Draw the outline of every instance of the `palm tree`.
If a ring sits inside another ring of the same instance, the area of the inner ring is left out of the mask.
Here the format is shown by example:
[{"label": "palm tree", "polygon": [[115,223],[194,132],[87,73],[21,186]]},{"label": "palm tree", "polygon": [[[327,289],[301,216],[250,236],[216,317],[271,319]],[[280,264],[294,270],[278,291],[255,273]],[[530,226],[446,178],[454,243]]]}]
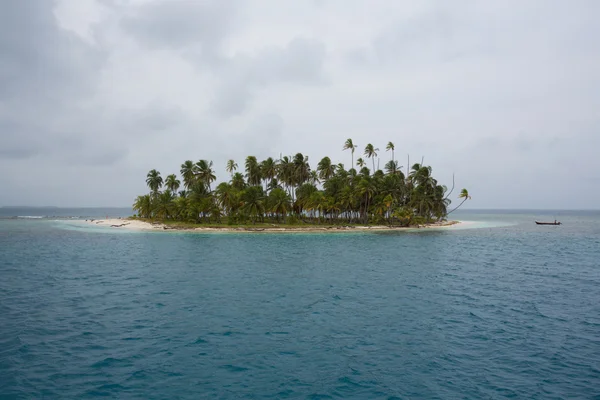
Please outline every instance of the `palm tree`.
[{"label": "palm tree", "polygon": [[332,177],[335,173],[336,166],[331,163],[331,159],[328,157],[324,157],[318,164],[317,170],[319,174],[320,179],[325,181]]},{"label": "palm tree", "polygon": [[175,199],[173,203],[173,214],[174,218],[181,220],[183,220],[187,219],[187,212],[189,205],[189,201],[186,197],[182,197],[180,196]]},{"label": "palm tree", "polygon": [[319,191],[314,191],[310,196],[307,201],[307,205],[306,206],[308,210],[312,211],[314,217],[316,217],[316,212],[320,213],[319,214],[319,222],[323,216],[324,196],[323,192]]},{"label": "palm tree", "polygon": [[[175,174],[167,176],[164,182],[158,170],[151,170],[145,178],[151,193],[137,198],[133,205],[140,218],[176,219],[180,221],[221,223],[221,215],[226,215],[230,223],[245,222],[269,219],[283,221],[292,214],[306,221],[340,223],[348,222],[381,223],[409,226],[415,223],[431,222],[434,218],[440,220],[460,207],[470,198],[468,191],[463,190],[459,197],[463,201],[453,210],[448,212],[450,192],[433,177],[432,168],[422,163],[411,165],[406,177],[395,159],[395,145],[390,141],[386,146],[386,151],[392,151],[391,160],[385,163],[384,173],[375,162],[379,150],[368,144],[365,148],[364,157],[358,157],[355,167],[353,156],[356,147],[349,138],[343,149],[352,151],[352,166],[347,172],[342,164],[333,164],[328,156],[321,159],[315,169],[311,169],[308,157],[301,153],[278,159],[268,158],[259,163],[254,155],[244,159],[245,175],[237,171],[237,163],[228,159],[226,167],[231,176],[231,181],[219,184],[215,191],[211,191],[211,185],[216,179],[212,161],[201,160],[196,163],[188,160],[181,165],[181,175],[184,189],[176,196],[177,191],[182,185]],[[372,158],[373,171],[366,167],[365,158]],[[323,188],[316,188],[320,180]]]},{"label": "palm tree", "polygon": [[313,185],[320,183],[318,171],[312,170],[311,169],[309,176],[309,180],[308,178],[307,182]]},{"label": "palm tree", "polygon": [[398,165],[398,161],[393,160],[389,160],[385,165],[385,168],[387,173],[393,175],[401,174],[401,168],[403,167]]},{"label": "palm tree", "polygon": [[277,171],[277,162],[272,158],[270,157],[265,160],[261,162],[260,167],[261,176],[265,183],[268,189],[268,183],[275,178]]},{"label": "palm tree", "polygon": [[197,166],[190,160],[186,160],[181,166],[180,172],[183,179],[185,189],[190,189],[195,181],[195,177],[197,170]]},{"label": "palm tree", "polygon": [[298,186],[304,183],[310,179],[310,174],[311,170],[308,161],[308,156],[305,156],[301,153],[297,153],[294,157],[292,162],[294,167],[293,180],[294,185]]},{"label": "palm tree", "polygon": [[392,194],[387,194],[383,199],[382,201],[383,203],[386,207],[386,215],[387,213],[388,223],[390,220],[391,216],[392,204],[393,206],[395,200]]},{"label": "palm tree", "polygon": [[369,206],[374,195],[376,191],[376,188],[374,180],[370,176],[366,176],[362,178],[357,186],[358,194],[364,198],[364,205],[363,212],[364,222],[367,223],[368,221],[368,216]]},{"label": "palm tree", "polygon": [[466,202],[466,201],[471,199],[471,197],[467,189],[463,188],[461,191],[460,195],[459,193],[459,199],[462,198],[463,200],[458,206],[446,214],[447,215],[448,215],[456,210]]},{"label": "palm tree", "polygon": [[288,156],[284,156],[280,161],[277,168],[277,177],[278,181],[282,183],[287,187],[288,193],[292,193],[293,178],[294,178],[293,174],[294,166],[290,159]]},{"label": "palm tree", "polygon": [[446,216],[447,216],[447,207],[450,203],[450,200],[446,197],[447,187],[442,185],[437,185],[435,188],[433,198],[434,196],[433,210],[432,208],[433,213],[436,217],[439,220]]},{"label": "palm tree", "polygon": [[172,175],[168,175],[165,181],[165,187],[173,193],[176,193],[180,186],[180,182],[175,174],[170,174]]},{"label": "palm tree", "polygon": [[386,147],[386,151],[391,151],[392,153],[392,161],[394,161],[394,152],[395,148],[394,144],[390,141],[387,145]]},{"label": "palm tree", "polygon": [[373,145],[369,143],[365,148],[364,155],[368,157],[366,158],[371,158],[373,163],[373,171],[375,171],[375,167],[374,160],[376,156],[377,158],[377,151],[379,151],[379,149],[374,147]]},{"label": "palm tree", "polygon": [[273,189],[269,195],[269,211],[275,213],[278,220],[281,215],[285,223],[285,217],[289,212],[291,208],[290,205],[290,199],[288,194],[284,190],[279,188]]},{"label": "palm tree", "polygon": [[229,172],[232,177],[233,177],[233,172],[237,170],[238,166],[238,164],[232,159],[231,159],[227,161],[226,167],[226,171]]},{"label": "palm tree", "polygon": [[166,190],[157,197],[156,205],[155,210],[155,217],[162,219],[166,219],[170,218],[174,210],[175,206],[174,201],[174,197],[171,191]]},{"label": "palm tree", "polygon": [[229,183],[223,182],[218,185],[215,191],[216,196],[218,201],[224,209],[230,213],[234,206],[233,201],[235,188]]},{"label": "palm tree", "polygon": [[417,174],[421,168],[421,164],[415,163],[411,168],[411,170],[408,176],[408,180],[412,183],[414,184],[415,183],[415,179]]},{"label": "palm tree", "polygon": [[296,191],[296,206],[299,207],[300,211],[301,212],[306,209],[308,204],[308,200],[312,194],[318,190],[314,184],[306,183],[298,187]]},{"label": "palm tree", "polygon": [[152,203],[152,197],[149,195],[142,195],[137,197],[133,205],[133,209],[137,212],[138,216],[142,218],[150,218],[152,213],[153,206]]},{"label": "palm tree", "polygon": [[212,168],[214,162],[205,160],[201,160],[196,163],[197,169],[197,176],[199,180],[203,184],[207,187],[209,192],[211,191],[211,183],[217,179]]},{"label": "palm tree", "polygon": [[353,156],[356,147],[353,143],[352,139],[348,138],[350,139],[347,139],[343,147],[343,150],[351,150],[351,165],[354,165]]},{"label": "palm tree", "polygon": [[262,179],[261,176],[260,166],[255,156],[247,156],[245,163],[246,177],[249,184],[255,186],[260,185]]},{"label": "palm tree", "polygon": [[160,174],[156,169],[152,169],[152,170],[148,172],[147,176],[146,183],[152,192],[156,195],[163,184],[163,179]]},{"label": "palm tree", "polygon": [[261,186],[251,186],[242,192],[242,200],[244,209],[248,214],[251,218],[253,223],[255,223],[258,217],[262,217],[264,210],[264,197],[263,190]]},{"label": "palm tree", "polygon": [[238,172],[236,172],[232,177],[231,181],[231,185],[237,190],[242,190],[246,187],[246,183],[242,174]]},{"label": "palm tree", "polygon": [[282,189],[282,186],[281,186],[276,178],[270,180],[267,185],[267,191],[269,192],[272,190],[277,188]]}]

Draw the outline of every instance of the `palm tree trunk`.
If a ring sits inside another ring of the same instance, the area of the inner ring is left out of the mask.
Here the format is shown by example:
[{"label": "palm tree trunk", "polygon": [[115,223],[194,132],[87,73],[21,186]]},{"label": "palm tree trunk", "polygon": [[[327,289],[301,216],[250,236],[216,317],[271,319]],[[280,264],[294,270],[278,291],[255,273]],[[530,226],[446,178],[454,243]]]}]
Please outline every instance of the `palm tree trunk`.
[{"label": "palm tree trunk", "polygon": [[462,202],[455,208],[449,212],[447,212],[446,216],[447,216],[458,209],[459,207],[463,205],[465,201],[467,201],[468,198],[464,198]]}]

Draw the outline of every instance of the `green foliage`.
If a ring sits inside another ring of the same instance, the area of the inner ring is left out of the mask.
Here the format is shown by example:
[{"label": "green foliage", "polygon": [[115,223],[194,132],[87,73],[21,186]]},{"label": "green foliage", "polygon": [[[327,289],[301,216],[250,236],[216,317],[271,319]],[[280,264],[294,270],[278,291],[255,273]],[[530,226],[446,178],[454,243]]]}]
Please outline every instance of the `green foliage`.
[{"label": "green foliage", "polygon": [[[412,165],[409,175],[405,176],[400,165],[393,159],[395,147],[390,141],[385,148],[393,156],[385,165],[385,171],[376,169],[375,162],[379,150],[369,143],[365,148],[364,155],[372,160],[372,171],[361,157],[357,161],[360,171],[353,168],[345,170],[343,164],[334,164],[330,157],[324,157],[318,162],[316,170],[311,169],[308,157],[301,153],[276,159],[270,158],[260,161],[254,156],[248,156],[244,163],[244,174],[236,172],[238,165],[234,160],[228,160],[225,167],[231,179],[212,187],[217,178],[211,160],[201,160],[195,163],[189,159],[183,163],[180,170],[182,181],[173,173],[163,180],[159,171],[151,170],[146,177],[146,183],[150,189],[150,193],[136,197],[133,206],[137,216],[143,219],[159,219],[168,222],[239,225],[239,224],[284,223],[295,225],[301,223],[330,224],[382,224],[398,226],[409,226],[447,218],[449,202],[447,188],[439,184],[432,174],[432,167],[416,164]],[[352,168],[354,164],[353,156],[356,145],[349,138],[342,148],[352,152]],[[458,197],[464,202],[471,197],[464,188]],[[182,183],[185,190],[177,193]]]}]

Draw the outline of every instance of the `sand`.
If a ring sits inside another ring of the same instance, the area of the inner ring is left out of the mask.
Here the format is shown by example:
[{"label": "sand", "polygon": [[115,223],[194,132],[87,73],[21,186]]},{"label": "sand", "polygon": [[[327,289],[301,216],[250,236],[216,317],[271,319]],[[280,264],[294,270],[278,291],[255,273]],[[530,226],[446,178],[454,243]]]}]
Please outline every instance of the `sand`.
[{"label": "sand", "polygon": [[274,225],[271,227],[266,227],[262,226],[254,228],[250,227],[233,227],[225,225],[221,227],[176,228],[160,223],[151,223],[143,221],[131,219],[122,219],[108,219],[88,220],[82,221],[87,224],[118,229],[141,231],[190,232],[339,232],[344,231],[348,232],[355,231],[388,231],[405,230],[422,228],[426,229],[437,228],[449,228],[463,223],[460,221],[450,221],[413,227],[365,226],[326,226],[310,225],[306,227],[287,227],[284,225]]}]

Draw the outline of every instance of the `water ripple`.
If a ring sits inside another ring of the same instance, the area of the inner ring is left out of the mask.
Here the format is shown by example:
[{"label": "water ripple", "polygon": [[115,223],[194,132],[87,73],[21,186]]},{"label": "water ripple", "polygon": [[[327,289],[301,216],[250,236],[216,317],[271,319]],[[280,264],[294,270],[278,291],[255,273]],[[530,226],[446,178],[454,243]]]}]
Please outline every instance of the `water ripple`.
[{"label": "water ripple", "polygon": [[551,231],[509,221],[500,227],[443,231],[425,231],[395,234],[317,235],[221,235],[117,234],[66,230],[47,222],[0,221],[0,242],[0,398],[372,398],[594,398],[600,395],[600,281],[598,231],[593,223]]}]

